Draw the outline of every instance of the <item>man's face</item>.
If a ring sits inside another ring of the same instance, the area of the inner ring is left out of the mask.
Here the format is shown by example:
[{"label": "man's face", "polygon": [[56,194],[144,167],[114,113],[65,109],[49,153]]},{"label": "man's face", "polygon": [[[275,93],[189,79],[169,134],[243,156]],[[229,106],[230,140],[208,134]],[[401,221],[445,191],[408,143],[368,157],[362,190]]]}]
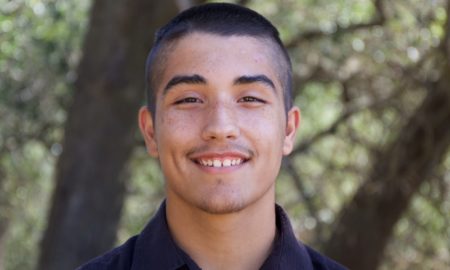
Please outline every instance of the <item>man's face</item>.
[{"label": "man's face", "polygon": [[276,57],[269,43],[252,37],[240,36],[225,37],[206,33],[192,33],[178,40],[169,55],[157,89],[156,115],[154,124],[148,110],[144,108],[140,110],[140,126],[150,154],[159,158],[166,183],[167,201],[175,201],[211,213],[220,214],[238,211],[263,200],[274,202],[274,184],[280,168],[282,156],[290,153],[299,121],[299,111],[296,107],[289,111],[287,120],[283,102],[283,93],[277,70]]}]

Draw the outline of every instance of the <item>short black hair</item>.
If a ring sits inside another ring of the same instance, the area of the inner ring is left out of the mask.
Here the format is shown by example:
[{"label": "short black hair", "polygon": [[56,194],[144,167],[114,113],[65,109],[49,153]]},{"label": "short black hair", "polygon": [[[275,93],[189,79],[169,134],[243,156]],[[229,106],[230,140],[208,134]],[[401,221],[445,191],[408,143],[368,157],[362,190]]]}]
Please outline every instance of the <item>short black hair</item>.
[{"label": "short black hair", "polygon": [[147,58],[146,65],[146,72],[145,76],[146,82],[147,106],[154,118],[156,110],[157,81],[165,67],[166,54],[170,54],[170,46],[176,41],[190,33],[209,33],[221,36],[248,36],[262,39],[271,43],[279,59],[278,64],[278,71],[283,90],[283,94],[284,104],[286,112],[292,107],[292,69],[290,59],[286,50],[279,36],[278,30],[264,17],[258,13],[248,8],[233,4],[225,3],[211,3],[193,7],[182,12],[172,19],[169,23],[164,26],[156,33],[153,47]]}]

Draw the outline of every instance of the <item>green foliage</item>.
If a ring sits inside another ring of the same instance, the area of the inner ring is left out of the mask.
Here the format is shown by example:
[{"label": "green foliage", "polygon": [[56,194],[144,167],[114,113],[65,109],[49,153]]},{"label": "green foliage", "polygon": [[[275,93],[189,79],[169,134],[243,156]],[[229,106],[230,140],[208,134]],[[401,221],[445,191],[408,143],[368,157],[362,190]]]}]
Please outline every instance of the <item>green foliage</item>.
[{"label": "green foliage", "polygon": [[450,211],[450,195],[449,191],[450,177],[449,172],[450,158],[443,165],[430,182],[424,184],[419,193],[415,198],[408,212],[396,227],[396,235],[395,239],[388,248],[387,253],[387,260],[392,264],[387,264],[381,269],[391,269],[390,265],[395,265],[396,269],[444,269],[450,264],[450,258],[449,254],[450,246],[448,239],[450,239],[450,221],[448,215]]},{"label": "green foliage", "polygon": [[127,187],[128,195],[126,200],[125,207],[121,222],[121,228],[119,232],[118,243],[122,243],[132,235],[137,234],[141,231],[153,214],[155,213],[163,199],[164,195],[164,184],[163,177],[156,160],[150,158],[145,150],[145,147],[142,146],[136,149],[129,169],[132,173],[131,177],[132,181],[129,182]]},{"label": "green foliage", "polygon": [[87,2],[16,0],[0,0],[0,185],[0,224],[9,224],[5,243],[0,243],[5,246],[5,269],[33,269],[38,253],[38,244],[45,226],[48,205],[53,183],[52,179],[55,158],[61,151],[62,129],[71,95],[71,85],[75,78],[75,69],[80,53],[80,46],[86,20]]},{"label": "green foliage", "polygon": [[6,269],[32,269],[37,258],[37,244],[45,225],[45,211],[49,201],[52,182],[51,182],[54,163],[54,157],[50,155],[44,145],[38,142],[29,142],[21,149],[14,151],[11,156],[4,158],[1,166],[7,169],[6,179],[7,180],[4,191],[9,198],[9,206],[6,210],[6,218],[10,219],[9,236],[5,244],[6,245],[5,264]]}]

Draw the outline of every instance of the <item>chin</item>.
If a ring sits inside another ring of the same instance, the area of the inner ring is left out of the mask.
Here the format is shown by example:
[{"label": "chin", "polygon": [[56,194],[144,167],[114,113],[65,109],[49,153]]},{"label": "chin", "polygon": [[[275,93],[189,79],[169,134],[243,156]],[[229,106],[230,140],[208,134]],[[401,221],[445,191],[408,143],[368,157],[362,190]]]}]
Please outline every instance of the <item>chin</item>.
[{"label": "chin", "polygon": [[[198,204],[198,208],[207,213],[217,215],[229,214],[239,212],[245,208],[246,204],[242,198],[237,198],[234,196],[219,196],[205,196]],[[235,195],[237,194],[232,194]]]}]

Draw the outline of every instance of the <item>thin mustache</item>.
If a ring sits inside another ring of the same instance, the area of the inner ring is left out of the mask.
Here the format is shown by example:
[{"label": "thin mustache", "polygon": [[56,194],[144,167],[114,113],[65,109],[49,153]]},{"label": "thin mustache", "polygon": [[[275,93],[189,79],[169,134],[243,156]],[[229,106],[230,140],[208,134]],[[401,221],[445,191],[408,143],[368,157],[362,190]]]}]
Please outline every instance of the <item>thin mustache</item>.
[{"label": "thin mustache", "polygon": [[202,154],[202,153],[217,152],[221,153],[228,152],[237,152],[246,153],[249,157],[253,157],[254,156],[254,152],[250,149],[247,147],[234,143],[230,143],[225,146],[219,147],[212,146],[210,145],[203,145],[191,148],[187,153],[188,156]]}]

